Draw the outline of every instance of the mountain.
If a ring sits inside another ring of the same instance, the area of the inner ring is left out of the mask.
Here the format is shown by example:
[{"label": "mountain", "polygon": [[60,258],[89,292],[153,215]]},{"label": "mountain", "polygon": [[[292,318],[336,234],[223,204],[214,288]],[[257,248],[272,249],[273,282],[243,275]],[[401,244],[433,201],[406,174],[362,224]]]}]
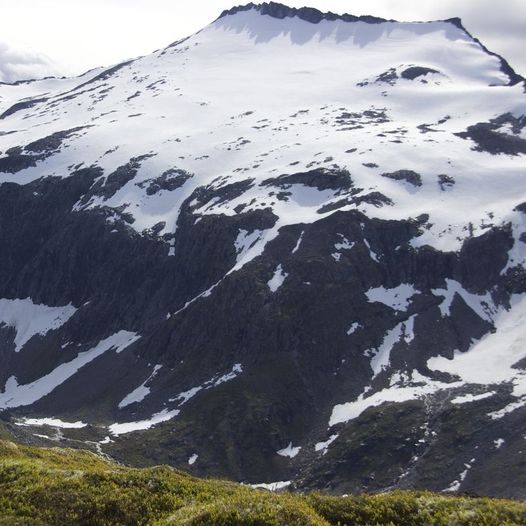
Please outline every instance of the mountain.
[{"label": "mountain", "polygon": [[509,65],[468,33],[459,20],[408,23],[319,12],[272,3],[234,8],[194,35],[144,57],[68,79],[49,79],[0,87],[0,409],[13,435],[32,444],[89,447],[120,461],[144,466],[164,462],[199,475],[223,476],[249,483],[292,482],[294,487],[343,493],[399,487],[526,497],[524,446],[526,406],[526,83]]}]

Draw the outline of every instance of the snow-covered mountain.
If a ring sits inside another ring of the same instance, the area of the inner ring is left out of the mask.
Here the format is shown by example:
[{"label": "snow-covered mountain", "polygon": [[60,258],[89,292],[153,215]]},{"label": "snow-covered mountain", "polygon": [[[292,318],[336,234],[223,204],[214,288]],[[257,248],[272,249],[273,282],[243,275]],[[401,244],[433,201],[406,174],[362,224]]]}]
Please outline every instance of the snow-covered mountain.
[{"label": "snow-covered mountain", "polygon": [[[341,492],[399,486],[525,496],[526,484],[523,455],[526,406],[526,83],[502,58],[490,52],[455,20],[408,23],[290,8],[272,3],[233,8],[197,34],[144,57],[68,79],[51,79],[0,86],[0,403],[11,429],[28,439],[93,447],[116,458],[138,463],[169,462],[201,474],[225,475],[253,483],[283,481]],[[505,468],[513,477],[496,477]]]}]

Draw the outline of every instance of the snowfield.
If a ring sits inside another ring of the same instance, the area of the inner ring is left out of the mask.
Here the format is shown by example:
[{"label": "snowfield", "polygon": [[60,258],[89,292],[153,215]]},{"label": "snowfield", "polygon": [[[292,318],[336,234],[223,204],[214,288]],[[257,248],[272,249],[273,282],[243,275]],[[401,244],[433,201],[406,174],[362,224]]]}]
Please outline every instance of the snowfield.
[{"label": "snowfield", "polygon": [[[173,232],[181,204],[198,185],[220,186],[249,177],[255,182],[239,198],[220,203],[209,202],[193,210],[197,220],[203,214],[234,214],[237,205],[248,204],[247,210],[270,206],[280,219],[274,230],[245,240],[252,248],[241,259],[245,264],[258,254],[279,228],[287,224],[312,222],[324,216],[318,209],[341,198],[341,192],[291,185],[288,201],[278,201],[261,181],[282,174],[335,165],[352,173],[353,186],[383,193],[394,205],[377,207],[366,203],[341,208],[358,208],[371,217],[399,219],[429,214],[428,226],[415,243],[431,245],[441,250],[457,250],[469,233],[480,233],[489,225],[523,221],[512,209],[526,198],[523,179],[524,161],[512,156],[473,151],[473,143],[454,134],[508,112],[519,118],[526,110],[522,85],[510,87],[497,57],[488,55],[466,32],[450,22],[368,24],[364,22],[324,21],[314,25],[297,18],[280,20],[246,11],[221,18],[181,43],[128,63],[106,78],[97,69],[76,79],[38,81],[27,85],[1,87],[0,111],[5,111],[22,98],[45,101],[5,116],[0,124],[0,152],[66,130],[79,128],[54,155],[14,174],[0,172],[0,181],[28,182],[44,175],[68,176],[73,165],[101,166],[105,177],[138,155],[149,155],[141,163],[136,176],[110,197],[97,196],[77,205],[79,210],[101,206],[122,207],[136,219],[132,226],[139,232],[165,221],[164,232]],[[148,195],[145,186],[152,176],[175,167],[194,175],[178,189]],[[391,82],[374,80],[393,69],[398,73],[416,65],[440,72],[409,79],[401,77]],[[421,175],[421,187],[381,176],[399,170],[411,170]],[[454,173],[454,184],[444,193],[437,177]]]}]

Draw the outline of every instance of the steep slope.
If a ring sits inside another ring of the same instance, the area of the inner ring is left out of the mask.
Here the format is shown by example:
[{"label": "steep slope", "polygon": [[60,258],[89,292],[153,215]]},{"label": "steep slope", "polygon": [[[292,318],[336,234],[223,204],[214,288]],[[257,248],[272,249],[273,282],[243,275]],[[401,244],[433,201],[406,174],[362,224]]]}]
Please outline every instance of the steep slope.
[{"label": "steep slope", "polygon": [[[271,3],[234,8],[195,35],[147,56],[73,79],[50,79],[0,88],[0,405],[16,431],[32,440],[81,441],[115,457],[144,464],[161,462],[189,466],[197,474],[223,475],[252,482],[295,480],[298,485],[344,491],[402,486],[525,497],[526,481],[521,457],[526,399],[524,330],[526,234],[526,102],[523,79],[464,30],[459,20],[408,23],[326,14]],[[505,468],[515,475],[514,485],[494,475]]]}]

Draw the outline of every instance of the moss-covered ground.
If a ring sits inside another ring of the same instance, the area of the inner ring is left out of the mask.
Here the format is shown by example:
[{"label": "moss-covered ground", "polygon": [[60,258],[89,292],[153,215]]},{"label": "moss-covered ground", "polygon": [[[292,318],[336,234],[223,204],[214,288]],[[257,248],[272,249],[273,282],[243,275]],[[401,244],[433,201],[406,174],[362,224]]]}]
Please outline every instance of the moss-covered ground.
[{"label": "moss-covered ground", "polygon": [[337,497],[315,494],[272,493],[226,481],[197,479],[183,472],[164,466],[142,469],[134,469],[109,462],[87,451],[23,446],[6,440],[0,440],[0,525],[157,525],[178,525],[325,526],[329,525],[368,526],[518,526],[526,524],[526,504],[516,501],[441,495],[423,492],[393,492],[384,494]]}]

